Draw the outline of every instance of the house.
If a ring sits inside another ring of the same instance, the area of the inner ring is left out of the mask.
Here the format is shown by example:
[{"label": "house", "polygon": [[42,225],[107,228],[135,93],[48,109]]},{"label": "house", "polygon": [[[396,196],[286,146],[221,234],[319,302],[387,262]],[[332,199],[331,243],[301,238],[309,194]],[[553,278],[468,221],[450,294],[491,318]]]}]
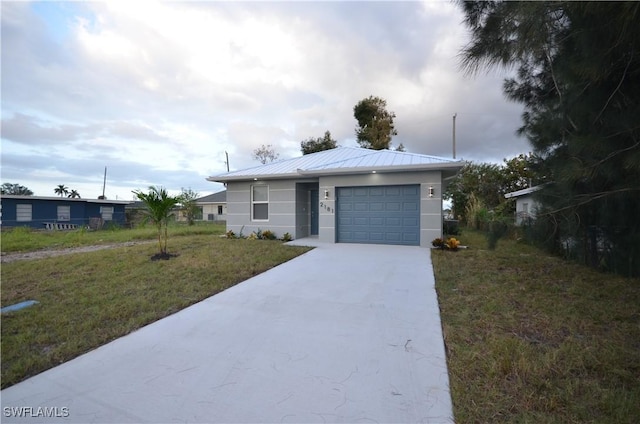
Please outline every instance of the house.
[{"label": "house", "polygon": [[[226,218],[226,190],[195,199],[195,203],[199,211],[195,215],[194,219],[199,221],[203,220],[210,221],[224,221]],[[174,214],[176,221],[187,221],[187,217],[184,210],[178,207],[174,209]]]},{"label": "house", "polygon": [[222,221],[226,220],[227,208],[227,203],[226,199],[228,191],[224,190],[219,192],[196,199],[196,203],[201,209],[201,215],[203,220],[212,221]]},{"label": "house", "polygon": [[516,202],[516,208],[515,221],[516,225],[522,225],[528,223],[535,218],[538,205],[533,194],[543,188],[543,185],[541,185],[530,187],[524,189],[504,194],[506,199],[515,198]]},{"label": "house", "polygon": [[463,162],[433,156],[386,150],[375,150],[347,147],[346,146],[209,177],[208,181],[225,183],[227,187],[227,230],[246,234],[260,230],[271,230],[278,236],[288,233],[294,238],[317,236],[321,242],[366,243],[429,246],[432,240],[442,236],[442,194],[447,180],[455,175],[463,166]]},{"label": "house", "polygon": [[68,229],[90,225],[101,225],[105,223],[112,223],[118,225],[125,225],[125,205],[132,202],[117,200],[70,198],[9,195],[2,195],[0,199],[2,212],[2,227],[26,226],[38,229]]}]

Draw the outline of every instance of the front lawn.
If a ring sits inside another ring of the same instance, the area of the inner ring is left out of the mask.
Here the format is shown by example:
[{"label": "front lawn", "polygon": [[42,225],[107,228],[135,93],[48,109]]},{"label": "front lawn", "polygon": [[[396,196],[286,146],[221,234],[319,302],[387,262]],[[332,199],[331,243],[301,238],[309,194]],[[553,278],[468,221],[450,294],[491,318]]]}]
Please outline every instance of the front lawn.
[{"label": "front lawn", "polygon": [[637,423],[640,418],[640,281],[597,272],[549,255],[530,246],[508,240],[500,240],[496,251],[487,250],[482,234],[466,231],[459,238],[471,248],[457,252],[433,251],[432,256],[443,325],[456,423]]},{"label": "front lawn", "polygon": [[1,347],[2,388],[8,387],[22,380],[68,360],[217,293],[309,250],[305,247],[284,246],[280,241],[227,240],[209,234],[169,238],[169,252],[179,255],[169,260],[151,261],[150,257],[159,249],[154,243],[37,260],[19,261],[3,264],[1,269],[2,289],[2,307],[32,299],[40,303],[22,310],[3,314]]},{"label": "front lawn", "polygon": [[[1,231],[1,253],[27,252],[44,249],[60,249],[84,246],[109,244],[143,240],[156,240],[159,235],[155,226],[149,224],[138,226],[132,229],[113,227],[96,231],[91,231],[84,229],[57,231],[35,230],[28,227],[18,227]],[[225,223],[205,222],[197,222],[192,226],[178,222],[172,222],[169,227],[169,238],[196,235],[222,235],[226,230]]]}]

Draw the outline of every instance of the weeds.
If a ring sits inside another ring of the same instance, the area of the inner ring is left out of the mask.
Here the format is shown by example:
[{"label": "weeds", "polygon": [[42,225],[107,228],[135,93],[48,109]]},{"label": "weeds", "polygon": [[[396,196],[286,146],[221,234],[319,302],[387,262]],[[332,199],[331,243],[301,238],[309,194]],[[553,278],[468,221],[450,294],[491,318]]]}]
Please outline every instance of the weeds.
[{"label": "weeds", "polygon": [[528,245],[505,239],[493,250],[482,249],[486,242],[483,233],[466,230],[460,238],[470,248],[451,255],[439,250],[431,250],[444,333],[455,419],[457,423],[636,423],[640,414],[640,281],[601,273],[548,255]]}]

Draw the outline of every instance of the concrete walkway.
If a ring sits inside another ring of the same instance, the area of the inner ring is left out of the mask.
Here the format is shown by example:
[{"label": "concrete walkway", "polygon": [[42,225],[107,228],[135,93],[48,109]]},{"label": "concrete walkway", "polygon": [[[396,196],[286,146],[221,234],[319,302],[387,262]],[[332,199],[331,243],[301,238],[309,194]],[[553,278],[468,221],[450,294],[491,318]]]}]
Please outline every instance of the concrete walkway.
[{"label": "concrete walkway", "polygon": [[[453,423],[444,347],[429,249],[414,247],[315,243],[318,248],[179,312],[66,363],[2,391],[2,422],[147,423],[200,422],[355,422]],[[314,244],[304,239],[299,244]]]}]

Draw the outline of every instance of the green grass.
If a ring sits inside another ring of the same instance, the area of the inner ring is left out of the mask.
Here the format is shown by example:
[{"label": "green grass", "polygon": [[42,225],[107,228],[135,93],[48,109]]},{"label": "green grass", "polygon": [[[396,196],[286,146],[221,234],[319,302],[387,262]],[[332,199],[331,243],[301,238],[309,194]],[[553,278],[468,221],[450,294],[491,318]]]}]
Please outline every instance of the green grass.
[{"label": "green grass", "polygon": [[68,360],[210,296],[303,253],[310,248],[286,246],[277,241],[229,240],[210,235],[192,235],[169,238],[169,253],[180,255],[169,260],[151,261],[150,257],[157,252],[157,245],[153,243],[38,260],[20,261],[2,264],[2,306],[30,299],[38,300],[39,304],[2,316],[1,363],[3,388]]},{"label": "green grass", "polygon": [[602,273],[552,257],[537,249],[511,240],[500,240],[496,250],[487,251],[484,236],[466,230],[459,238],[469,249],[456,252],[436,251],[432,254],[444,332],[455,420],[459,423],[635,423],[640,419],[640,281]]},{"label": "green grass", "polygon": [[[157,240],[157,229],[150,224],[130,229],[116,227],[97,231],[91,231],[82,229],[67,231],[56,231],[34,230],[27,227],[18,227],[8,230],[3,230],[1,234],[1,249],[3,253],[26,252],[45,249],[59,249],[91,245],[109,244],[142,240]],[[226,231],[225,224],[203,222],[199,222],[190,227],[184,223],[172,223],[169,228],[169,240],[177,236],[205,234],[220,235]]]}]

